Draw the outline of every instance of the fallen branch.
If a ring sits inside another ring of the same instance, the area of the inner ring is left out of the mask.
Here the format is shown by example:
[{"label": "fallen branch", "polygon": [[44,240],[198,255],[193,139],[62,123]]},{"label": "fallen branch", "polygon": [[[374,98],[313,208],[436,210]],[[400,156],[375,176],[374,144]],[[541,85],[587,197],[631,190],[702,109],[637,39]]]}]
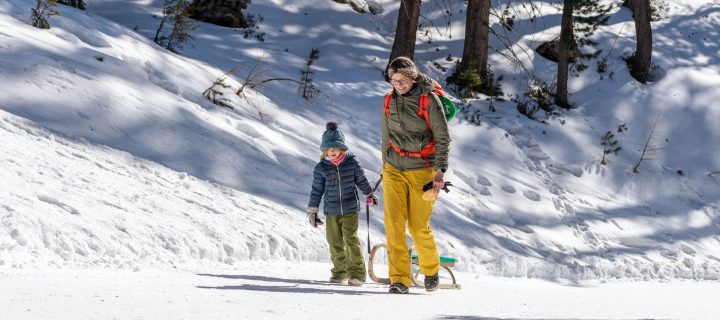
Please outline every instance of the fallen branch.
[{"label": "fallen branch", "polygon": [[655,120],[651,129],[647,140],[642,150],[640,158],[637,162],[633,167],[633,173],[639,173],[639,166],[643,160],[652,160],[649,158],[650,154],[663,149],[664,148],[653,147],[649,147],[653,139],[656,126],[659,116],[658,114]]},{"label": "fallen branch", "polygon": [[254,89],[264,84],[265,83],[272,81],[290,81],[299,84],[303,84],[300,81],[288,78],[269,78],[271,79],[266,79],[255,84],[250,87],[252,89]]}]

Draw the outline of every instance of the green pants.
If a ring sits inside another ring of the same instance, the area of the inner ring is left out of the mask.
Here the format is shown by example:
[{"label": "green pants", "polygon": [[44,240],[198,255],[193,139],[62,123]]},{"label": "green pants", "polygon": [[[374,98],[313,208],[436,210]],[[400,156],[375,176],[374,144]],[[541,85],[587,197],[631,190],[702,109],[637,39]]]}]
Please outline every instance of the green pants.
[{"label": "green pants", "polygon": [[358,227],[358,214],[355,212],[339,216],[333,215],[326,216],[326,238],[330,248],[331,259],[333,263],[332,276],[336,278],[355,278],[364,281],[366,280],[366,272],[364,260],[359,239],[357,235]]}]

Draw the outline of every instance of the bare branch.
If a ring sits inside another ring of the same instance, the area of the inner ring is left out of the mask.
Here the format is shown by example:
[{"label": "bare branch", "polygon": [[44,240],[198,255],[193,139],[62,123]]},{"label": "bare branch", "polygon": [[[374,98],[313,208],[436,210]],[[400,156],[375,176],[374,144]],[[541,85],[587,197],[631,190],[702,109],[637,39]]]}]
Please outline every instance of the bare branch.
[{"label": "bare branch", "polygon": [[637,162],[633,167],[633,172],[639,173],[639,167],[642,161],[647,160],[655,160],[648,157],[652,156],[649,154],[664,149],[661,147],[656,147],[650,146],[652,139],[653,141],[655,129],[660,115],[658,115],[655,119],[646,142],[642,150],[640,158]]},{"label": "bare branch", "polygon": [[250,87],[252,89],[254,89],[268,82],[273,81],[287,81],[294,82],[298,84],[303,84],[300,81],[288,78],[270,78],[268,79],[263,80],[260,82],[255,84]]},{"label": "bare branch", "polygon": [[[497,37],[509,52],[507,54],[495,48],[493,48],[494,51],[504,56],[519,66],[526,74],[530,78],[532,77],[532,73],[526,68],[522,61],[513,47],[513,45],[510,40],[509,37],[498,34],[493,28],[489,28],[490,32]],[[527,57],[531,59],[530,55],[526,50],[521,47],[522,51],[526,54]]]},{"label": "bare branch", "polygon": [[[489,30],[503,45],[507,49],[509,53],[505,53],[495,48],[492,49],[520,67],[526,74],[528,79],[532,78],[532,74],[522,62],[519,56],[519,54],[514,47],[517,45],[520,50],[526,55],[528,59],[532,60],[532,57],[528,50],[517,44],[517,42],[511,40],[507,28],[501,28],[502,30],[503,34],[498,33],[494,28],[489,28]],[[491,14],[499,19],[501,16],[494,7],[491,7]],[[529,2],[532,10],[537,10],[532,2]],[[516,9],[512,6],[510,7],[517,13]],[[514,31],[513,34],[518,35]]]}]

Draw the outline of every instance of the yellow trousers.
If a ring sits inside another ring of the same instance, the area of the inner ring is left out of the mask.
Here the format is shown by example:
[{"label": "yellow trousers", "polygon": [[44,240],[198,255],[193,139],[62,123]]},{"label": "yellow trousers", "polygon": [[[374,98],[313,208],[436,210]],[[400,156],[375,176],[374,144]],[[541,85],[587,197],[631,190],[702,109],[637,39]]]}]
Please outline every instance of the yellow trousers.
[{"label": "yellow trousers", "polygon": [[401,171],[386,162],[383,168],[382,182],[383,186],[384,218],[389,265],[389,275],[391,283],[402,283],[408,287],[411,287],[411,268],[406,237],[406,224],[418,255],[420,270],[425,275],[434,275],[439,272],[440,263],[432,229],[429,224],[431,218],[434,201],[426,201],[422,199],[422,187],[433,179],[435,173],[434,169],[426,168],[405,171]]}]

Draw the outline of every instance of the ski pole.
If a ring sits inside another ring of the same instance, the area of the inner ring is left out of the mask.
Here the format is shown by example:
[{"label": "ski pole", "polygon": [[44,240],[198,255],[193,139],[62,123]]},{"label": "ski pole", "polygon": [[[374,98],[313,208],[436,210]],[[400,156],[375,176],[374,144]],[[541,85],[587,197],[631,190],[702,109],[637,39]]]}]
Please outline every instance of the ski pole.
[{"label": "ski pole", "polygon": [[[370,240],[370,211],[369,207],[370,207],[369,201],[372,201],[372,199],[368,199],[370,200],[366,202],[366,211],[367,231],[367,245],[368,253],[369,255],[371,251]],[[380,173],[380,178],[376,183],[372,191],[373,196],[375,192],[379,186],[381,181],[382,181],[382,173]]]}]

